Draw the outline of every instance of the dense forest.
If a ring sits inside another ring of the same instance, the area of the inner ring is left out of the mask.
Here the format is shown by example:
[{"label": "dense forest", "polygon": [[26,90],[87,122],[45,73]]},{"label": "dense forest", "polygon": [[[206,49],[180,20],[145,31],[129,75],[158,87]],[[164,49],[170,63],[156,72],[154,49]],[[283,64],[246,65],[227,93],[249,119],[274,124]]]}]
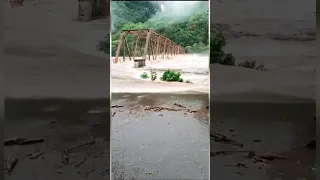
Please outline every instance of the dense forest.
[{"label": "dense forest", "polygon": [[[178,4],[170,4],[168,3],[161,6],[159,2],[143,1],[119,1],[111,3],[112,12],[111,16],[112,20],[112,54],[114,57],[121,32],[124,29],[151,29],[167,37],[185,48],[190,53],[204,53],[209,51],[209,32],[208,15],[209,17],[208,8],[208,2],[206,1],[193,2],[193,5],[189,4],[189,7],[184,7],[182,3]],[[134,38],[128,38],[128,44],[134,43]]]}]

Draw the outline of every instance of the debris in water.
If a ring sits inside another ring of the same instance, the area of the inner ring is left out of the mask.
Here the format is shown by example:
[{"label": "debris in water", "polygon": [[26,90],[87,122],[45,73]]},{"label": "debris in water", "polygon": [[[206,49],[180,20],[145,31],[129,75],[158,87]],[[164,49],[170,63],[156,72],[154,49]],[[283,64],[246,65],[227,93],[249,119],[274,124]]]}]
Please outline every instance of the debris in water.
[{"label": "debris in water", "polygon": [[56,170],[56,173],[61,174],[63,173],[62,170]]},{"label": "debris in water", "polygon": [[187,109],[187,112],[192,113],[199,112],[197,110],[193,110]]},{"label": "debris in water", "polygon": [[255,153],[254,151],[240,150],[236,151],[238,150],[233,151],[229,150],[231,151],[220,151],[210,152],[210,156],[224,155],[228,154],[237,153],[248,153],[248,158],[252,158],[257,162],[264,162],[273,160],[278,159],[287,159],[284,156],[276,155],[268,153]]},{"label": "debris in water", "polygon": [[90,110],[89,109],[88,114],[99,114],[103,112],[100,110]]},{"label": "debris in water", "polygon": [[115,105],[111,106],[111,108],[116,108],[125,107],[122,105]]},{"label": "debris in water", "polygon": [[237,172],[238,175],[244,175],[244,173],[242,172]]},{"label": "debris in water", "polygon": [[44,139],[33,139],[29,140],[25,138],[19,138],[12,140],[8,140],[4,142],[5,147],[6,146],[15,145],[26,145],[40,143],[44,142]]},{"label": "debris in water", "polygon": [[103,176],[107,176],[110,172],[110,170],[108,169],[106,169],[98,173],[99,175]]},{"label": "debris in water", "polygon": [[66,150],[65,149],[65,153],[69,153],[73,151],[78,148],[85,146],[90,146],[96,143],[96,141],[92,141],[84,143],[74,146],[73,147]]},{"label": "debris in water", "polygon": [[242,163],[238,163],[234,165],[223,165],[225,166],[234,167],[247,168],[249,168],[245,165],[247,164]]},{"label": "debris in water", "polygon": [[262,159],[268,160],[271,161],[269,160],[282,159],[287,159],[283,156],[278,155],[267,153],[259,153],[261,154],[256,154],[254,155]]},{"label": "debris in water", "polygon": [[255,153],[253,151],[243,150],[240,150],[236,151],[220,151],[210,152],[210,156],[224,155],[228,154],[237,153]]},{"label": "debris in water", "polygon": [[180,104],[176,103],[174,103],[175,106],[183,108],[187,108],[186,107]]},{"label": "debris in water", "polygon": [[95,169],[92,169],[88,171],[83,174],[86,179],[91,173],[95,171]]},{"label": "debris in water", "polygon": [[79,162],[79,163],[74,166],[77,167],[78,167],[82,165],[86,162],[87,158],[84,158],[84,159]]},{"label": "debris in water", "polygon": [[227,143],[241,147],[243,147],[243,144],[236,141],[232,139],[228,138],[224,135],[217,133],[214,132],[210,133],[210,139],[211,137],[214,141],[219,142],[223,142]]},{"label": "debris in water", "polygon": [[63,165],[64,164],[69,164],[69,156],[65,153],[63,153],[61,157]]},{"label": "debris in water", "polygon": [[16,166],[18,162],[18,159],[14,157],[11,157],[11,156],[7,159],[5,168],[9,174],[10,173],[11,173]]},{"label": "debris in water", "polygon": [[311,148],[316,148],[316,140],[313,140],[309,142],[306,144],[306,147]]},{"label": "debris in water", "polygon": [[115,111],[112,115],[113,118],[116,113]]},{"label": "debris in water", "polygon": [[259,157],[257,156],[252,156],[252,157],[254,161],[254,162],[258,162],[262,163],[267,162],[267,160]]},{"label": "debris in water", "polygon": [[248,158],[252,158],[256,161],[254,162],[262,162],[271,161],[277,159],[287,159],[283,156],[267,153],[259,153],[259,154],[252,151],[252,153],[251,151],[248,155]]},{"label": "debris in water", "polygon": [[155,112],[160,112],[164,110],[169,111],[184,111],[190,113],[194,113],[199,111],[197,110],[193,110],[182,108],[184,109],[178,109],[166,107],[162,107],[156,106],[154,107],[146,107],[145,110],[151,110]]},{"label": "debris in water", "polygon": [[41,156],[42,154],[42,152],[36,152],[32,154],[29,156],[29,159],[35,159]]},{"label": "debris in water", "polygon": [[174,111],[180,111],[177,109],[165,107],[146,107],[145,110],[152,110],[158,112],[163,111],[161,110]]}]

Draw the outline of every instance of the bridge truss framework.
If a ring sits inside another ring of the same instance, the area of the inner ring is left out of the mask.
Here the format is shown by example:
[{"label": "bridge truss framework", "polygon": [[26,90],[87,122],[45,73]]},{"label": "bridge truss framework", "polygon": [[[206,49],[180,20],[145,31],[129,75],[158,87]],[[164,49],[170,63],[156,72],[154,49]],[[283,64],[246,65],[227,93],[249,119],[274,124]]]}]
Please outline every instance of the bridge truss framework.
[{"label": "bridge truss framework", "polygon": [[[130,60],[137,58],[137,53],[139,50],[139,54],[142,59],[149,60],[154,59],[152,60],[157,60],[158,58],[165,59],[170,59],[175,56],[179,54],[185,54],[185,49],[171,40],[155,32],[150,29],[138,29],[134,30],[123,30],[120,36],[120,40],[119,40],[116,52],[116,56],[114,60],[114,64],[118,62],[121,49],[123,49],[123,61],[125,61],[126,51],[127,51]],[[133,46],[129,47],[128,42],[126,38],[129,34],[135,37],[135,42]],[[144,48],[142,49],[143,44]]]}]

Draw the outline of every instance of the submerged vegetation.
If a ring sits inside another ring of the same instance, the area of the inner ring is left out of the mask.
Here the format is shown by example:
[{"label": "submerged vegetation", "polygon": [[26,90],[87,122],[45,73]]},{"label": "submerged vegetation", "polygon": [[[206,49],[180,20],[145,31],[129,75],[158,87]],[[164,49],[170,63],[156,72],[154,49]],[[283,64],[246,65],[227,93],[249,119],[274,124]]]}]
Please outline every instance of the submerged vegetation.
[{"label": "submerged vegetation", "polygon": [[157,73],[155,69],[151,69],[150,71],[151,77],[152,82],[153,81],[157,79]]},{"label": "submerged vegetation", "polygon": [[[184,80],[179,76],[181,76],[180,72],[179,72],[175,70],[166,70],[160,78],[160,80],[164,81],[173,82],[184,82]],[[143,79],[147,79],[151,78],[152,81],[155,81],[157,78],[157,73],[155,69],[151,69],[150,72],[150,77],[149,74],[146,72],[144,72],[139,76]],[[186,82],[189,83],[190,83],[190,81]]]},{"label": "submerged vegetation", "polygon": [[226,45],[226,40],[223,34],[221,29],[216,27],[212,29],[210,33],[210,64],[212,64],[217,63],[222,65],[237,66],[246,68],[255,69],[261,71],[265,71],[267,70],[264,65],[263,63],[262,63],[258,65],[256,61],[252,59],[247,59],[240,63],[236,64],[236,60],[234,56],[230,53],[225,53],[224,48]]},{"label": "submerged vegetation", "polygon": [[148,79],[149,77],[148,73],[144,72],[139,76],[143,79]]}]

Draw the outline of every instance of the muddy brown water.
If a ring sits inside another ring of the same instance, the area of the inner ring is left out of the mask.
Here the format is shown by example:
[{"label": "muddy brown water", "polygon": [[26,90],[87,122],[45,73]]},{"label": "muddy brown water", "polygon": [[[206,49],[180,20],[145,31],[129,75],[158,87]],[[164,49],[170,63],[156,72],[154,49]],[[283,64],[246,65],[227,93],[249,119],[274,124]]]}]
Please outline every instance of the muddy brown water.
[{"label": "muddy brown water", "polygon": [[171,94],[112,94],[112,105],[123,105],[125,108],[113,108],[113,113],[111,129],[111,150],[112,172],[112,179],[209,179],[209,138],[208,111],[205,113],[189,113],[184,110],[180,111],[162,111],[158,112],[145,110],[145,107],[154,107],[158,106],[165,107],[174,107],[174,103],[180,104],[191,110],[205,109],[208,104],[208,94],[195,94],[191,95]]},{"label": "muddy brown water", "polygon": [[[236,154],[224,156],[211,157],[210,162],[210,166],[211,170],[210,175],[211,179],[266,179],[266,180],[279,178],[285,180],[289,180],[303,178],[315,179],[315,172],[311,167],[315,165],[316,149],[308,149],[303,146],[316,137],[316,123],[314,119],[315,113],[315,103],[312,102],[308,103],[232,103],[211,103],[210,110],[211,117],[210,121],[211,131],[221,133],[235,140],[244,144],[243,148],[232,146],[211,141],[211,151],[230,150],[252,150],[256,152],[281,154],[285,156],[288,160],[279,160],[268,162],[259,170],[260,165],[253,163],[241,154]],[[234,165],[240,162],[244,163],[250,168],[228,167],[224,165]]]}]

